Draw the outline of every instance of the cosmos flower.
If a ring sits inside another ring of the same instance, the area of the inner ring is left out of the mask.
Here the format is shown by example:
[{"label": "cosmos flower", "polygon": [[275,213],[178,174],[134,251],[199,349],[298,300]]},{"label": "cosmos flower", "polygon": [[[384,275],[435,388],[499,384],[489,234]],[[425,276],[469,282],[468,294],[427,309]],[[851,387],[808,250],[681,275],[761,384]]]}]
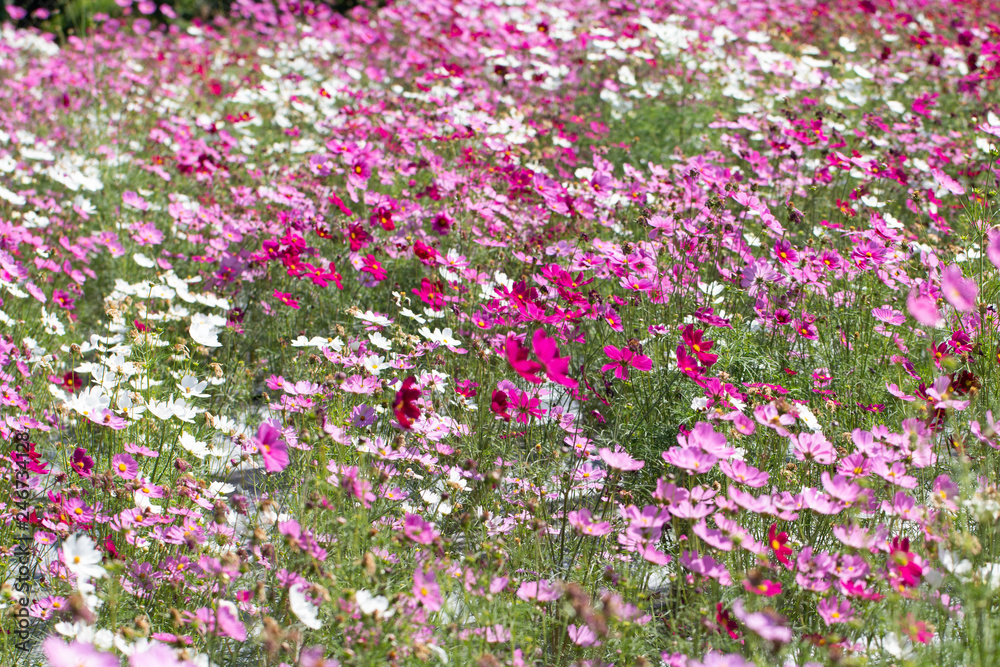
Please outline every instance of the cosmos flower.
[{"label": "cosmos flower", "polygon": [[263,459],[265,470],[270,473],[278,473],[284,470],[290,463],[286,442],[281,437],[281,431],[273,425],[266,422],[259,426],[254,442]]},{"label": "cosmos flower", "polygon": [[649,372],[652,368],[652,360],[648,357],[637,354],[628,348],[618,348],[609,344],[603,348],[605,355],[611,359],[612,363],[605,364],[601,368],[602,372],[613,370],[616,378],[623,381],[628,379],[630,367],[640,371]]},{"label": "cosmos flower", "polygon": [[103,559],[103,555],[94,542],[89,536],[78,533],[74,533],[64,540],[61,550],[61,559],[69,571],[82,580],[94,578],[101,578],[107,575],[106,571],[100,564]]},{"label": "cosmos flower", "polygon": [[437,611],[441,609],[442,603],[440,588],[435,578],[433,570],[426,570],[419,566],[415,569],[413,577],[414,581],[412,591],[415,599],[430,611]]},{"label": "cosmos flower", "polygon": [[410,429],[414,420],[420,417],[421,411],[414,402],[420,398],[421,392],[416,386],[416,378],[413,376],[408,376],[402,383],[399,390],[396,393],[392,408],[398,422],[405,429]]},{"label": "cosmos flower", "polygon": [[768,545],[777,559],[786,566],[791,566],[791,562],[789,558],[793,553],[791,548],[787,546],[788,538],[787,532],[777,532],[777,524],[772,524],[769,529],[768,534]]}]

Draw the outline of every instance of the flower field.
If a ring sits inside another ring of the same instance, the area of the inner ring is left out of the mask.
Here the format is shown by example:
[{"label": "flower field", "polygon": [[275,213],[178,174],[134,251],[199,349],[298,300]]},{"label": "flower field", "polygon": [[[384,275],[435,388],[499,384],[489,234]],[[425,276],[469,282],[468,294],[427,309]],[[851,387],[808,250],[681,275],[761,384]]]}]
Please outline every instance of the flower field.
[{"label": "flower field", "polygon": [[78,667],[446,665],[625,667],[1000,665],[1000,392],[1000,7],[995,0],[565,0],[394,0],[336,13],[322,3],[235,1],[228,15],[192,21],[150,1],[120,0],[63,33],[1,24],[0,47],[0,665]]}]

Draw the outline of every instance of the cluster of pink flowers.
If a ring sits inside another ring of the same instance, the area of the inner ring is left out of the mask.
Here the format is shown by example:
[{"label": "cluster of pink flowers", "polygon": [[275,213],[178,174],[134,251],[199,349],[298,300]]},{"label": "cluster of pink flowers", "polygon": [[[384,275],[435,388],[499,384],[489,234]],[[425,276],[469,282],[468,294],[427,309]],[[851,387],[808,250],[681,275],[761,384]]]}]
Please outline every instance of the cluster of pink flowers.
[{"label": "cluster of pink flowers", "polygon": [[[0,95],[0,554],[11,562],[23,549],[39,574],[4,599],[0,614],[32,618],[44,639],[25,648],[52,665],[208,665],[238,658],[301,667],[377,663],[648,664],[657,657],[675,667],[903,659],[936,641],[942,651],[966,635],[966,586],[995,588],[1000,559],[971,534],[997,522],[1000,492],[991,476],[1000,458],[988,389],[998,372],[1000,29],[983,3],[783,0],[776,3],[402,2],[337,14],[322,2],[233,2],[233,15],[183,26],[168,5],[121,0],[62,44],[34,29],[3,25],[5,83]],[[690,110],[698,138],[653,121],[661,108]]]}]

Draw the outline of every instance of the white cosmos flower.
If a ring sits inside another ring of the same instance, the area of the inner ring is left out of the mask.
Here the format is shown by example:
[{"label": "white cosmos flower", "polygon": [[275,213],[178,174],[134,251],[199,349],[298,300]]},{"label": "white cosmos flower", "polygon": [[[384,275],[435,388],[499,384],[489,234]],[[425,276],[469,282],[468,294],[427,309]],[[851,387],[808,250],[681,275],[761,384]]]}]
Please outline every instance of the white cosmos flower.
[{"label": "white cosmos flower", "polygon": [[426,322],[426,318],[412,311],[408,308],[404,308],[400,311],[402,315],[415,320],[419,323],[422,324]]},{"label": "white cosmos flower", "polygon": [[185,431],[181,435],[179,439],[179,444],[187,451],[199,459],[204,459],[210,452],[208,445],[204,442],[198,441],[191,435]]},{"label": "white cosmos flower", "polygon": [[84,390],[72,399],[69,406],[79,414],[94,421],[99,420],[103,413],[110,405],[110,399],[100,386],[93,386]]},{"label": "white cosmos flower", "polygon": [[377,613],[384,618],[388,618],[392,616],[394,612],[389,610],[389,600],[383,595],[374,596],[367,590],[362,589],[356,591],[355,598],[359,609],[363,614],[368,615]]},{"label": "white cosmos flower", "polygon": [[42,324],[47,333],[56,336],[61,336],[65,334],[65,327],[54,313],[48,313],[44,307],[42,309]]},{"label": "white cosmos flower", "polygon": [[374,332],[369,335],[370,341],[374,346],[387,351],[392,348],[392,342],[384,336],[378,332]]},{"label": "white cosmos flower", "polygon": [[76,575],[80,579],[101,578],[107,575],[106,571],[100,564],[103,558],[101,551],[97,549],[94,541],[88,536],[78,533],[74,533],[62,543],[62,559],[68,570]]},{"label": "white cosmos flower", "polygon": [[214,425],[217,430],[226,435],[232,435],[236,433],[238,427],[235,421],[231,418],[223,416],[218,416],[214,418]]},{"label": "white cosmos flower", "polygon": [[298,584],[289,589],[289,601],[291,610],[295,615],[303,624],[312,629],[319,629],[323,626],[318,617],[319,607],[310,601],[307,597],[305,593],[310,587],[305,584]]},{"label": "white cosmos flower", "polygon": [[162,420],[168,420],[174,416],[174,412],[172,407],[169,403],[152,399],[147,399],[146,406],[150,413]]},{"label": "white cosmos flower", "polygon": [[208,397],[203,392],[208,383],[205,381],[199,381],[196,377],[188,375],[182,378],[179,387],[183,395],[187,397]]},{"label": "white cosmos flower", "polygon": [[198,414],[198,410],[189,405],[182,399],[175,400],[172,396],[169,402],[169,404],[172,414],[182,421],[192,423],[197,415]]},{"label": "white cosmos flower", "polygon": [[151,268],[155,266],[155,261],[150,258],[144,254],[139,252],[133,253],[133,259],[138,266],[145,268]]},{"label": "white cosmos flower", "polygon": [[191,318],[191,324],[189,330],[192,339],[198,344],[207,347],[221,347],[218,337],[220,327],[224,326],[226,322],[225,318],[215,315],[207,315],[199,313],[194,313]]},{"label": "white cosmos flower", "polygon": [[122,391],[117,393],[117,399],[116,403],[119,410],[123,412],[130,419],[135,419],[144,412],[146,408],[140,403],[136,403],[133,399],[132,393],[127,391]]},{"label": "white cosmos flower", "polygon": [[0,198],[16,206],[24,206],[27,202],[26,198],[0,185]]},{"label": "white cosmos flower", "polygon": [[377,376],[381,371],[390,367],[383,357],[376,355],[372,355],[365,358],[362,363],[365,369],[370,373]]},{"label": "white cosmos flower", "polygon": [[368,310],[363,313],[356,313],[355,317],[379,326],[388,326],[392,324],[392,320],[380,314],[375,314],[372,310]]},{"label": "white cosmos flower", "polygon": [[120,375],[131,376],[137,373],[138,369],[134,363],[127,360],[123,354],[113,354],[105,360],[105,365],[113,372]]},{"label": "white cosmos flower", "polygon": [[451,328],[445,328],[443,331],[436,327],[432,333],[428,327],[422,327],[418,332],[429,341],[453,347],[459,345],[461,342],[454,338]]}]

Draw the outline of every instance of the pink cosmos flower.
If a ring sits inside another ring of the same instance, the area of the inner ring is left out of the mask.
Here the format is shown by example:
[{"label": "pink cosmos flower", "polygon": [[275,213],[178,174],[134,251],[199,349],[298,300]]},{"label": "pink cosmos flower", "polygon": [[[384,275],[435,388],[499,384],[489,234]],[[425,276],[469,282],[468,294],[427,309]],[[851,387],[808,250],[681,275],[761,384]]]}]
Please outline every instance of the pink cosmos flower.
[{"label": "pink cosmos flower", "polygon": [[791,433],[783,427],[794,424],[795,418],[789,413],[780,414],[774,404],[769,403],[765,405],[758,405],[754,410],[754,416],[757,422],[764,426],[771,428],[780,435],[788,437]]},{"label": "pink cosmos flower", "polygon": [[247,640],[247,632],[245,627],[238,617],[238,612],[236,608],[232,603],[224,604],[220,603],[217,610],[217,631],[220,636],[232,638],[239,642]]},{"label": "pink cosmos flower", "polygon": [[849,600],[845,600],[838,602],[836,597],[831,597],[823,600],[817,605],[817,610],[827,625],[850,622],[854,617],[854,611]]},{"label": "pink cosmos flower", "polygon": [[715,560],[712,556],[708,555],[701,556],[698,552],[685,550],[681,554],[679,560],[680,564],[685,568],[697,574],[717,580],[724,586],[732,585],[732,580],[730,574],[724,564]]},{"label": "pink cosmos flower", "polygon": [[540,602],[546,602],[555,600],[561,598],[562,592],[559,587],[544,580],[525,582],[521,584],[516,592],[516,596],[525,601],[536,599]]},{"label": "pink cosmos flower", "polygon": [[50,636],[43,644],[43,651],[51,667],[120,667],[119,659],[113,654],[100,652],[91,644],[75,641],[70,644],[65,643],[60,637]]},{"label": "pink cosmos flower", "polygon": [[634,459],[625,451],[619,446],[613,452],[608,448],[601,448],[599,451],[599,456],[609,467],[627,472],[641,469],[646,465],[644,461]]},{"label": "pink cosmos flower", "polygon": [[742,435],[752,435],[756,429],[754,422],[750,418],[738,411],[734,411],[721,418],[732,423],[735,430]]},{"label": "pink cosmos flower", "polygon": [[687,446],[689,447],[673,447],[669,450],[661,453],[662,458],[669,464],[687,471],[689,475],[708,473],[714,466],[718,459],[714,456],[697,447]]},{"label": "pink cosmos flower", "polygon": [[418,566],[414,572],[414,582],[412,590],[414,596],[424,607],[430,611],[437,611],[441,609],[442,603],[440,588],[436,581],[433,570],[424,571],[422,567]]},{"label": "pink cosmos flower", "polygon": [[428,545],[432,544],[438,535],[432,524],[426,521],[418,515],[412,514],[405,514],[403,530],[405,536],[419,544]]},{"label": "pink cosmos flower", "polygon": [[987,248],[987,257],[989,260],[995,267],[1000,268],[1000,229],[992,229],[988,234],[989,242]]},{"label": "pink cosmos flower", "polygon": [[786,566],[791,566],[790,556],[794,553],[791,548],[787,546],[788,536],[786,532],[778,532],[776,523],[769,528],[768,537],[768,543],[775,557]]},{"label": "pink cosmos flower", "polygon": [[723,460],[719,464],[723,473],[732,480],[754,488],[759,488],[767,484],[769,478],[769,474],[754,467],[737,458],[731,461]]},{"label": "pink cosmos flower", "polygon": [[917,487],[918,481],[915,477],[906,474],[907,470],[906,465],[900,461],[893,462],[891,466],[883,459],[876,459],[873,463],[872,472],[876,475],[897,486],[907,489],[912,489]]},{"label": "pink cosmos flower", "polygon": [[813,434],[801,433],[790,437],[795,457],[801,461],[814,461],[823,465],[833,464],[836,460],[837,456],[832,444],[820,433]]},{"label": "pink cosmos flower", "polygon": [[596,633],[589,626],[585,625],[578,626],[574,624],[570,624],[567,628],[568,635],[572,642],[582,647],[600,646],[602,642],[598,641]]},{"label": "pink cosmos flower", "polygon": [[712,365],[717,361],[718,356],[709,352],[714,345],[714,341],[706,340],[702,340],[703,330],[695,330],[692,323],[682,329],[682,337],[683,341],[692,351],[701,363],[707,367]]},{"label": "pink cosmos flower", "polygon": [[138,471],[138,463],[127,453],[113,455],[112,462],[112,468],[115,474],[124,479],[128,480],[136,478]]},{"label": "pink cosmos flower", "polygon": [[905,321],[905,316],[899,311],[894,309],[888,305],[884,305],[878,308],[875,308],[871,311],[874,318],[884,323],[894,325],[902,325]]},{"label": "pink cosmos flower", "polygon": [[889,393],[897,398],[904,401],[911,402],[915,400],[915,397],[904,392],[894,383],[886,382],[886,387]]},{"label": "pink cosmos flower", "polygon": [[679,344],[676,349],[676,357],[678,369],[690,377],[696,379],[701,377],[702,373],[705,369],[699,366],[697,358],[689,355],[686,350],[684,344]]},{"label": "pink cosmos flower", "polygon": [[926,389],[926,395],[935,401],[934,406],[935,409],[943,409],[952,408],[959,411],[966,409],[971,402],[952,399],[952,395],[949,391],[951,380],[949,376],[945,375],[936,378],[933,386]]},{"label": "pink cosmos flower", "polygon": [[143,211],[148,210],[149,204],[140,196],[136,192],[130,191],[125,191],[122,196],[123,203],[127,206]]},{"label": "pink cosmos flower", "polygon": [[[183,661],[178,658],[172,649],[164,644],[155,642],[151,642],[142,650],[137,651],[129,658],[129,667],[187,667],[193,663]],[[168,641],[170,636],[161,637],[162,640]]]},{"label": "pink cosmos flower", "polygon": [[925,326],[934,327],[938,326],[941,320],[940,314],[933,298],[918,292],[917,288],[913,288],[909,294],[907,300],[907,307],[910,314],[919,323]]},{"label": "pink cosmos flower", "polygon": [[281,431],[272,424],[265,422],[260,425],[254,443],[263,459],[265,470],[271,473],[279,473],[287,467],[290,462],[287,445],[281,438]]},{"label": "pink cosmos flower", "polygon": [[[793,637],[792,630],[788,627],[785,619],[769,609],[759,612],[746,612],[742,598],[733,602],[732,607],[734,615],[752,631],[766,641],[782,644],[791,642]],[[780,584],[777,589],[780,593]]]},{"label": "pink cosmos flower", "polygon": [[647,372],[652,369],[652,359],[643,355],[637,355],[630,348],[619,348],[609,345],[603,348],[605,353],[614,363],[609,363],[602,366],[601,371],[615,370],[615,378],[622,380],[627,380],[629,373],[628,367],[636,368],[634,369]]},{"label": "pink cosmos flower", "polygon": [[581,510],[572,511],[567,514],[567,519],[571,526],[583,534],[594,537],[600,537],[606,535],[611,532],[611,526],[610,522],[605,521],[597,523],[592,522],[592,514],[590,509],[586,508],[579,509]]},{"label": "pink cosmos flower", "polygon": [[830,473],[824,471],[821,476],[822,485],[827,492],[834,498],[846,504],[853,503],[859,496],[861,488],[858,484],[850,482],[847,477],[841,474],[836,474],[831,478]]},{"label": "pink cosmos flower", "polygon": [[368,254],[363,260],[363,265],[360,272],[368,273],[373,277],[375,281],[379,282],[386,279],[388,274],[387,273],[380,262],[372,254]]},{"label": "pink cosmos flower", "polygon": [[509,405],[513,410],[516,415],[515,422],[526,424],[533,418],[541,418],[548,410],[540,407],[541,401],[537,395],[530,395],[526,392],[521,392],[513,388],[511,391]]},{"label": "pink cosmos flower", "polygon": [[963,278],[962,269],[957,265],[953,264],[943,270],[941,276],[941,290],[945,299],[959,312],[968,312],[975,308],[978,288],[974,280]]}]

